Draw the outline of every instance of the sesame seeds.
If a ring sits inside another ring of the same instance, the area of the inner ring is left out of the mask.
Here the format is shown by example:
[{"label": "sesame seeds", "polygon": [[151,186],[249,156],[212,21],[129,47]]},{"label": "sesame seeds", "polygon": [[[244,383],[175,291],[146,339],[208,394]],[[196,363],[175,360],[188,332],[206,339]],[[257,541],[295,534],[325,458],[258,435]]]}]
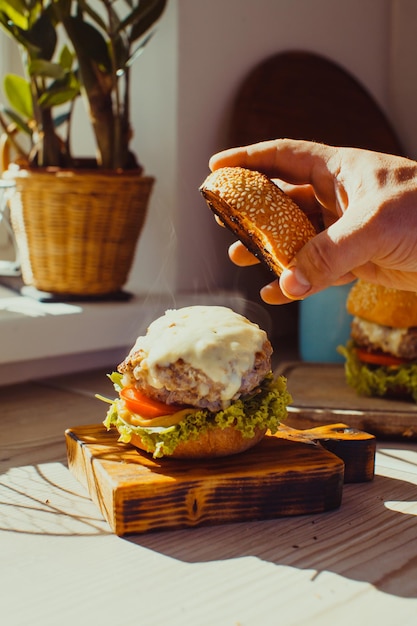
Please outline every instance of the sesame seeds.
[{"label": "sesame seeds", "polygon": [[390,326],[396,328],[417,327],[417,293],[390,288],[377,284],[369,283],[363,280],[358,280],[351,289],[348,295],[346,304],[348,312],[353,315],[384,326]]},{"label": "sesame seeds", "polygon": [[[303,245],[316,234],[314,228],[306,216],[293,200],[283,192],[271,180],[261,173],[241,168],[222,168],[209,175],[200,189],[209,205],[254,254],[264,260],[273,271],[280,273]],[[270,254],[267,259],[263,258],[262,249],[267,250]]]}]

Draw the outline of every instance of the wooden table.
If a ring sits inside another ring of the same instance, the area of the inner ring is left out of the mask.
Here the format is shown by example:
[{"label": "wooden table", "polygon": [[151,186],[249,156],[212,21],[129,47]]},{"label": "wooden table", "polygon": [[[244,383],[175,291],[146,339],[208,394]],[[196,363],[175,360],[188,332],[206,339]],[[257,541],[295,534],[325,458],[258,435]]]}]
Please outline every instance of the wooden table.
[{"label": "wooden table", "polygon": [[102,625],[181,626],[284,626],[304,624],[316,626],[417,624],[417,443],[378,441],[375,480],[366,484],[345,484],[341,508],[321,514],[131,536],[123,539],[113,534],[88,495],[67,469],[64,430],[71,426],[101,422],[106,408],[93,394],[112,395],[112,386],[101,371],[0,388],[0,622],[3,626],[68,624],[82,626],[93,623]]}]

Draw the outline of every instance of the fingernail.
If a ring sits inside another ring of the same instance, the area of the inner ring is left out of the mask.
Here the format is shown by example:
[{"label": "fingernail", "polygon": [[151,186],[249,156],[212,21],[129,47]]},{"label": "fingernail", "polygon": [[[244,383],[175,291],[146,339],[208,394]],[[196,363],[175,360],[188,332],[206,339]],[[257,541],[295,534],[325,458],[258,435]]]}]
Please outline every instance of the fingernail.
[{"label": "fingernail", "polygon": [[280,278],[280,287],[287,297],[294,299],[300,298],[308,294],[312,286],[297,266],[284,270]]},{"label": "fingernail", "polygon": [[274,283],[269,284],[265,286],[260,290],[260,294],[261,298],[265,303],[270,304],[276,304],[276,296],[278,288],[277,285],[277,281],[274,281]]}]

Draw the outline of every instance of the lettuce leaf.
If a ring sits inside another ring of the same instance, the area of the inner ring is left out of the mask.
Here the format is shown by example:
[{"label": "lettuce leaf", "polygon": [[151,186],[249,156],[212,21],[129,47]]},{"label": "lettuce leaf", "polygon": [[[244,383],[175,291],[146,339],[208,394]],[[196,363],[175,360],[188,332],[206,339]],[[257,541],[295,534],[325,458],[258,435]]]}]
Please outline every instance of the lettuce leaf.
[{"label": "lettuce leaf", "polygon": [[346,381],[359,395],[366,396],[379,396],[381,397],[393,395],[408,395],[417,403],[417,362],[396,366],[372,366],[362,363],[357,356],[354,347],[353,341],[349,341],[346,346],[338,346],[338,352],[344,356],[346,360],[345,365],[345,371]]},{"label": "lettuce leaf", "polygon": [[[226,409],[215,413],[207,410],[195,411],[173,426],[166,427],[144,427],[131,425],[121,418],[118,411],[119,399],[113,401],[108,411],[104,424],[107,428],[116,427],[120,435],[119,440],[128,444],[132,434],[138,434],[146,445],[156,458],[171,454],[179,442],[198,437],[200,433],[206,430],[219,427],[223,429],[232,426],[240,431],[244,437],[250,438],[254,436],[256,427],[269,429],[273,433],[277,432],[279,425],[287,416],[287,406],[292,400],[286,386],[286,379],[282,376],[274,378],[271,372],[264,380],[256,392],[239,399]],[[116,389],[122,384],[118,374],[113,374],[109,376],[115,385]]]}]

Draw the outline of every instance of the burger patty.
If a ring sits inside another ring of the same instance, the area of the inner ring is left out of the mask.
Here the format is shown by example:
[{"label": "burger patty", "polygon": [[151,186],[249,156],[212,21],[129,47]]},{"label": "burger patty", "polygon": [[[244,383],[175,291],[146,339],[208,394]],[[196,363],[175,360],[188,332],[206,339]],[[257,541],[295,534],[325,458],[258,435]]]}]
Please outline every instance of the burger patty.
[{"label": "burger patty", "polygon": [[357,346],[370,350],[378,350],[403,358],[412,360],[417,359],[417,327],[407,328],[394,328],[369,322],[358,317],[354,317],[351,328],[351,336]]},{"label": "burger patty", "polygon": [[[256,353],[253,367],[242,375],[240,387],[237,392],[225,402],[223,398],[223,393],[226,388],[226,383],[216,382],[207,376],[204,371],[192,367],[181,359],[167,366],[157,366],[158,388],[149,384],[147,369],[140,366],[147,354],[140,350],[128,356],[118,367],[118,371],[124,375],[123,384],[135,384],[145,395],[168,404],[182,404],[215,411],[219,411],[241,396],[248,394],[260,384],[271,369],[271,361],[272,347],[269,340],[265,340],[261,351]],[[233,361],[230,364],[233,370]]]}]

